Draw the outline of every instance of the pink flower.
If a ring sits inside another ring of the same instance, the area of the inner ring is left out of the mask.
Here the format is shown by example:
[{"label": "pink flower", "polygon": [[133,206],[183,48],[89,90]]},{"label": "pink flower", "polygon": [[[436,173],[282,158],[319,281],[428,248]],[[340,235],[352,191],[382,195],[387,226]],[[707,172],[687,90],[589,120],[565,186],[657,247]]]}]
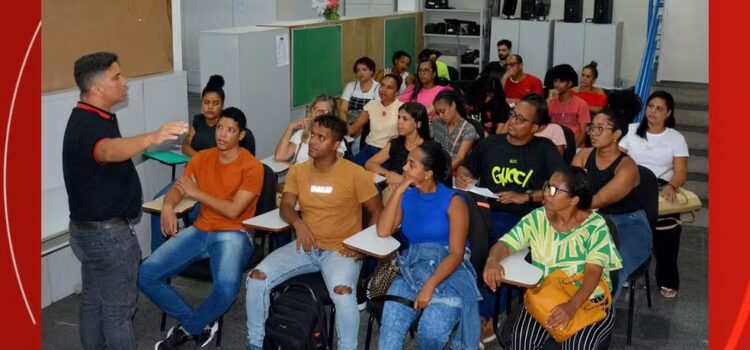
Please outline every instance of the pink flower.
[{"label": "pink flower", "polygon": [[329,0],[327,6],[327,8],[331,9],[336,8],[339,6],[339,0]]}]

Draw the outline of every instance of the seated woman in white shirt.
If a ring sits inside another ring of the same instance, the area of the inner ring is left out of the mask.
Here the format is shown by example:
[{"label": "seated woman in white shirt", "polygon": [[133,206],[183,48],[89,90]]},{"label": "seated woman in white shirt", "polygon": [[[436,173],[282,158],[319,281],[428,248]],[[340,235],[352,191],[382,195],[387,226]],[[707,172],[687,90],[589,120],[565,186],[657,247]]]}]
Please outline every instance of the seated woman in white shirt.
[{"label": "seated woman in white shirt", "polygon": [[379,99],[370,101],[364,106],[364,110],[353,124],[348,127],[348,134],[353,137],[359,134],[368,122],[371,130],[365,139],[365,144],[354,157],[353,161],[363,167],[367,160],[378,152],[387,145],[390,140],[398,136],[397,125],[399,108],[403,103],[397,100],[399,86],[401,85],[401,76],[390,73],[384,76],[378,89]]},{"label": "seated woman in white shirt", "polygon": [[[274,156],[275,160],[293,164],[302,163],[309,159],[308,152],[308,146],[310,134],[311,121],[320,116],[333,113],[336,107],[336,98],[330,95],[325,94],[321,94],[314,99],[308,106],[305,117],[301,119],[291,122],[277,144]],[[346,151],[346,147],[342,141],[339,147],[338,151],[342,156]]]},{"label": "seated woman in white shirt", "polygon": [[[665,91],[655,91],[648,97],[645,116],[638,124],[630,124],[628,134],[619,142],[619,146],[638,164],[646,167],[657,176],[661,186],[661,195],[667,200],[673,202],[677,200],[677,193],[687,180],[687,165],[689,153],[687,144],[683,135],[675,129],[674,100],[671,94]],[[673,298],[677,296],[679,288],[679,277],[677,263],[681,231],[681,227],[676,220],[661,220],[653,237],[653,247],[656,260],[656,280],[662,295],[667,298]],[[679,220],[679,214],[664,216]]]}]

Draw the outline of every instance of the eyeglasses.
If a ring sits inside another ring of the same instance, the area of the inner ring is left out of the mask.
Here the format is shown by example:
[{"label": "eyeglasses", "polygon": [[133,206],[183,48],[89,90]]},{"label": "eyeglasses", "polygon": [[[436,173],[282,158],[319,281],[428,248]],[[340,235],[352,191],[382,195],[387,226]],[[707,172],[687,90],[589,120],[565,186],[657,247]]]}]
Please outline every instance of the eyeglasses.
[{"label": "eyeglasses", "polygon": [[533,124],[534,122],[513,111],[512,111],[510,116],[509,117],[510,120],[516,123],[521,124],[522,124],[527,122]]},{"label": "eyeglasses", "polygon": [[508,67],[513,67],[518,65],[520,63],[516,62],[506,62],[505,66]]},{"label": "eyeglasses", "polygon": [[588,125],[585,129],[586,133],[592,136],[598,136],[602,134],[605,129],[608,130],[614,130],[614,128],[612,127],[605,127],[601,126]]},{"label": "eyeglasses", "polygon": [[545,193],[549,193],[550,197],[554,197],[557,193],[559,191],[565,192],[570,194],[571,192],[568,190],[563,189],[549,183],[549,181],[545,181],[543,185],[543,192]]},{"label": "eyeglasses", "polygon": [[321,115],[329,113],[330,112],[326,109],[320,109],[316,107],[313,107],[312,110],[311,110],[314,115]]}]

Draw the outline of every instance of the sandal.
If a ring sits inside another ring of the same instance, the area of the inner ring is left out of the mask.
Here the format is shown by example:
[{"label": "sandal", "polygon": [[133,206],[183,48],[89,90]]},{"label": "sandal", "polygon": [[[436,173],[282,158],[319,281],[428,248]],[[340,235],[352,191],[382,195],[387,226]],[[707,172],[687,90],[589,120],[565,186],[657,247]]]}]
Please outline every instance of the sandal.
[{"label": "sandal", "polygon": [[678,293],[678,291],[670,288],[664,287],[660,287],[660,291],[663,297],[664,296],[666,298],[673,298],[677,297]]}]

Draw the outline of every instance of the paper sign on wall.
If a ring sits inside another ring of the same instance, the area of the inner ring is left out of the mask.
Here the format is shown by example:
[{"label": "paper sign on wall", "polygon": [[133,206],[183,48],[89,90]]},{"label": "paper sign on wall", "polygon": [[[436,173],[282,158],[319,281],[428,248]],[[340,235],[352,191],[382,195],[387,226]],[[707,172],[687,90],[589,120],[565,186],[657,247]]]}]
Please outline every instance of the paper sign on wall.
[{"label": "paper sign on wall", "polygon": [[276,49],[277,67],[280,67],[284,66],[289,65],[289,34],[276,35]]}]

